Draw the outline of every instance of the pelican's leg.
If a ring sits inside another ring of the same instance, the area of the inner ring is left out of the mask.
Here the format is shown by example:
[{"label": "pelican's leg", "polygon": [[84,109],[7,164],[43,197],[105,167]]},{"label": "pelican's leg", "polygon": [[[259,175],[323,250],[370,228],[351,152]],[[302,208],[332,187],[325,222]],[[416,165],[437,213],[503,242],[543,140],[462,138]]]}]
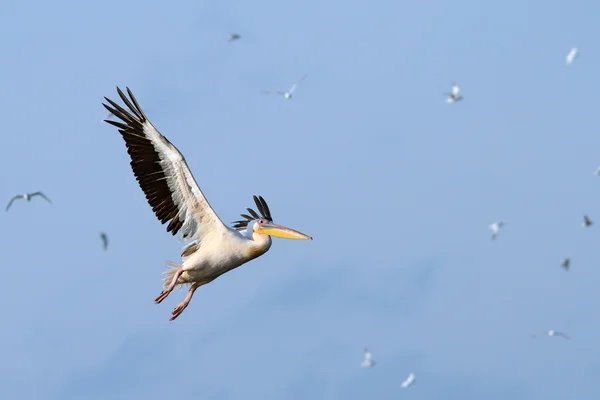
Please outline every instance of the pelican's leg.
[{"label": "pelican's leg", "polygon": [[172,313],[172,318],[171,316],[170,321],[172,321],[178,317],[184,310],[188,305],[191,300],[194,293],[196,289],[202,285],[204,283],[194,283],[190,288],[184,300],[178,305],[177,305]]},{"label": "pelican's leg", "polygon": [[183,267],[181,267],[176,270],[170,283],[168,287],[162,291],[160,295],[153,301],[157,304],[158,304],[164,300],[170,293],[175,287],[179,278],[183,273],[184,272]]}]

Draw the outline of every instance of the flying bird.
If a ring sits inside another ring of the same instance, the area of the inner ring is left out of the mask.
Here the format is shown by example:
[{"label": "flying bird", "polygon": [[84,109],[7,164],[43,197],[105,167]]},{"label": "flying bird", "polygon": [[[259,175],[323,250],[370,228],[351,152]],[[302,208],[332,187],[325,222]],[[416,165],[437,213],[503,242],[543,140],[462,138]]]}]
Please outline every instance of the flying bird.
[{"label": "flying bird", "polygon": [[561,265],[567,272],[570,268],[570,258],[564,258],[561,262]]},{"label": "flying bird", "polygon": [[595,171],[594,173],[596,176],[600,176],[600,167],[598,167]]},{"label": "flying bird", "polygon": [[230,34],[228,38],[228,42],[231,42],[239,39],[242,37],[238,34],[235,33],[231,34]]},{"label": "flying bird", "polygon": [[487,227],[492,231],[492,234],[491,239],[494,240],[496,239],[500,231],[504,224],[502,221],[498,221],[491,224]]},{"label": "flying bird", "polygon": [[14,201],[21,198],[26,200],[30,202],[32,198],[36,196],[40,196],[42,197],[51,204],[53,204],[52,203],[49,198],[42,193],[42,192],[38,191],[38,192],[22,194],[20,195],[16,195],[11,199],[6,208],[6,211],[8,211]]},{"label": "flying bird", "polygon": [[[541,335],[552,337],[554,336],[566,338],[564,339],[570,339],[570,337],[568,334],[550,329],[551,330],[546,331],[542,334]],[[539,336],[539,334],[535,334],[531,337],[534,338]]]},{"label": "flying bird", "polygon": [[102,232],[101,234],[100,232],[100,236],[103,243],[103,249],[106,251],[108,247],[108,237],[106,233]]},{"label": "flying bird", "polygon": [[402,388],[407,388],[416,382],[415,374],[411,372],[404,382],[401,384]]},{"label": "flying bird", "polygon": [[371,368],[372,367],[376,364],[375,360],[373,360],[372,355],[372,353],[367,349],[369,348],[365,348],[364,351],[364,355],[363,360],[361,363],[361,367],[367,368]]},{"label": "flying bird", "polygon": [[592,225],[593,225],[593,223],[590,218],[586,215],[584,215],[584,220],[582,224],[582,227],[588,227]]},{"label": "flying bird", "polygon": [[262,93],[265,94],[275,94],[280,95],[289,100],[291,100],[293,96],[294,91],[296,90],[298,86],[307,76],[307,74],[305,74],[298,82],[293,84],[288,92],[286,92],[275,90],[263,90]]},{"label": "flying bird", "polygon": [[568,65],[572,64],[572,63],[577,57],[579,53],[578,49],[576,48],[572,48],[566,57],[566,64]]},{"label": "flying bird", "polygon": [[459,96],[460,89],[458,85],[454,83],[453,82],[451,89],[451,93],[442,93],[447,96],[448,96],[446,100],[448,104],[454,103],[463,99],[463,98],[460,94]]},{"label": "flying bird", "polygon": [[[191,286],[184,300],[174,309],[170,320],[177,318],[188,305],[196,289],[245,263],[266,253],[272,245],[272,237],[301,240],[313,240],[310,236],[284,226],[275,224],[268,205],[261,196],[253,196],[259,213],[247,207],[248,214],[242,214],[242,220],[234,222],[233,228],[225,225],[213,209],[200,189],[181,152],[153,126],[142,110],[132,92],[127,88],[128,97],[117,87],[118,94],[129,110],[122,107],[115,102],[105,97],[110,106],[103,103],[104,107],[121,121],[105,121],[117,127],[124,140],[131,158],[131,167],[137,180],[156,216],[162,224],[169,222],[166,230],[174,235],[179,232],[184,240],[190,241],[181,251],[182,264],[167,262],[168,270],[163,281],[164,290],[155,300],[156,304],[162,302],[175,287],[187,284]],[[267,167],[269,154],[262,151],[253,151],[243,166],[257,170]],[[223,156],[222,165],[230,162]],[[212,165],[213,170],[220,167]]]}]

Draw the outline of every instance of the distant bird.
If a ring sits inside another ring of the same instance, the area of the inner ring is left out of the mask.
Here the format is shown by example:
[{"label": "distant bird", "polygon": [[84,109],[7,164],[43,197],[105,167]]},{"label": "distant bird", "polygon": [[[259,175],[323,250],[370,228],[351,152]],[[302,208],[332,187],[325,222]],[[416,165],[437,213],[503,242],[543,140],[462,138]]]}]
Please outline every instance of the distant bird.
[{"label": "distant bird", "polygon": [[572,63],[577,57],[579,53],[578,49],[576,48],[572,48],[566,57],[566,64],[568,65],[572,64]]},{"label": "distant bird", "polygon": [[402,388],[407,388],[415,383],[416,379],[415,374],[411,372],[404,382],[401,384]]},{"label": "distant bird", "polygon": [[103,249],[106,251],[108,247],[108,237],[106,233],[102,232],[101,234],[100,232],[100,236],[103,243]]},{"label": "distant bird", "polygon": [[600,167],[598,167],[595,171],[594,173],[596,176],[600,176]]},{"label": "distant bird", "polygon": [[364,357],[360,367],[369,368],[373,367],[376,363],[373,359],[372,357],[372,353],[367,349],[369,348],[365,348],[364,351]]},{"label": "distant bird", "polygon": [[584,220],[582,224],[582,227],[588,227],[592,225],[593,225],[593,223],[590,218],[586,215],[584,215]]},{"label": "distant bird", "polygon": [[561,265],[567,272],[570,268],[570,258],[566,258],[561,261]]},{"label": "distant bird", "polygon": [[275,90],[266,90],[260,91],[264,94],[274,94],[281,95],[285,98],[289,100],[291,100],[293,96],[294,91],[296,90],[298,86],[307,76],[307,74],[305,74],[298,82],[293,84],[288,92],[286,92]]},{"label": "distant bird", "polygon": [[451,93],[442,93],[447,96],[448,96],[446,100],[448,104],[453,103],[462,100],[463,98],[460,94],[459,96],[460,89],[458,85],[454,83],[453,82],[451,90]]},{"label": "distant bird", "polygon": [[500,231],[504,224],[502,221],[498,221],[491,224],[487,227],[492,231],[492,234],[491,239],[494,240],[496,239]]},{"label": "distant bird", "polygon": [[[570,339],[570,336],[563,332],[561,332],[550,329],[550,330],[544,332],[543,335],[545,336],[554,337],[552,336],[562,337],[566,339]],[[535,334],[531,337],[534,338],[539,336],[539,334]]]},{"label": "distant bird", "polygon": [[231,42],[239,39],[242,37],[238,34],[235,33],[231,34],[230,34],[228,38],[228,42]]},{"label": "distant bird", "polygon": [[53,204],[52,203],[49,198],[44,195],[43,193],[38,191],[39,192],[29,193],[14,196],[10,201],[6,207],[6,211],[8,211],[14,201],[21,198],[26,200],[30,202],[32,198],[36,196],[41,196],[51,204]]},{"label": "distant bird", "polygon": [[[248,214],[242,214],[242,220],[234,222],[233,228],[225,225],[213,209],[199,187],[181,152],[151,124],[128,87],[128,97],[117,87],[118,94],[129,110],[122,107],[115,102],[105,97],[110,106],[103,103],[104,107],[121,121],[105,121],[117,127],[124,140],[131,159],[131,168],[150,205],[161,223],[169,222],[166,230],[174,235],[181,231],[183,239],[190,241],[181,251],[182,264],[168,262],[169,269],[165,274],[163,291],[155,300],[156,304],[162,302],[177,285],[191,284],[185,299],[173,310],[171,320],[177,318],[187,307],[196,289],[214,280],[220,276],[266,253],[271,248],[272,236],[288,239],[313,240],[310,236],[284,226],[274,224],[268,205],[261,196],[253,196],[259,213],[247,207]],[[260,171],[271,167],[272,162],[269,152],[254,149],[248,152],[244,168],[254,170],[260,177]],[[206,165],[207,170],[218,171],[229,162],[228,157],[224,155],[212,163]]]}]

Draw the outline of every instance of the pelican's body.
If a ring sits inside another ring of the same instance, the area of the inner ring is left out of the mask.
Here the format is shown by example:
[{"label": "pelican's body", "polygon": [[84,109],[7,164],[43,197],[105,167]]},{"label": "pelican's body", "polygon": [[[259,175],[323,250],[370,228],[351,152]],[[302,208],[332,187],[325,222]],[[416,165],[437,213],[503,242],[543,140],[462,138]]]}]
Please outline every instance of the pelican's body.
[{"label": "pelican's body", "polygon": [[308,76],[304,75],[298,82],[293,84],[290,89],[290,90],[286,92],[277,90],[268,90],[262,91],[262,93],[267,94],[275,94],[283,96],[286,100],[291,100],[295,91],[300,83]]},{"label": "pelican's body", "polygon": [[447,97],[446,101],[450,104],[459,101],[463,99],[463,97],[459,94],[460,90],[459,86],[453,82],[451,90],[451,93],[444,93]]},{"label": "pelican's body", "polygon": [[504,224],[502,221],[498,221],[493,223],[488,226],[489,228],[492,232],[491,239],[494,240],[496,239],[500,231]]},{"label": "pelican's body", "polygon": [[129,109],[129,112],[111,100],[105,97],[112,107],[103,106],[120,121],[105,120],[110,124],[116,126],[124,139],[130,155],[132,169],[150,205],[158,218],[163,224],[169,222],[166,230],[174,235],[181,231],[183,239],[192,241],[183,248],[181,265],[169,261],[169,270],[165,273],[164,290],[155,300],[156,304],[162,302],[177,285],[191,284],[186,297],[174,310],[171,319],[176,319],[187,306],[197,288],[212,281],[223,274],[265,253],[271,247],[271,236],[289,239],[312,240],[312,238],[292,229],[274,224],[268,206],[262,197],[253,196],[260,214],[251,209],[247,209],[250,215],[242,214],[243,220],[234,222],[234,227],[229,227],[224,224],[207,201],[195,180],[183,156],[176,147],[157,130],[146,117],[132,93],[127,87],[129,98],[117,87],[118,94]]},{"label": "pelican's body", "polygon": [[373,359],[372,357],[372,353],[367,349],[369,348],[365,348],[364,351],[363,360],[361,363],[361,367],[365,368],[369,368],[373,367],[376,363]]},{"label": "pelican's body", "polygon": [[577,48],[572,48],[566,57],[566,64],[568,65],[572,64],[572,63],[578,55],[579,52]]},{"label": "pelican's body", "polygon": [[37,191],[39,192],[20,194],[21,195],[16,195],[12,198],[11,199],[8,204],[5,211],[8,211],[14,201],[21,198],[27,201],[31,201],[32,197],[39,196],[43,198],[48,202],[52,204],[51,200],[41,192]]},{"label": "pelican's body", "polygon": [[591,219],[586,215],[584,215],[584,219],[581,226],[585,228],[590,226],[594,224],[593,223]]},{"label": "pelican's body", "polygon": [[415,374],[411,372],[404,382],[401,384],[402,388],[407,388],[414,384],[416,379]]}]

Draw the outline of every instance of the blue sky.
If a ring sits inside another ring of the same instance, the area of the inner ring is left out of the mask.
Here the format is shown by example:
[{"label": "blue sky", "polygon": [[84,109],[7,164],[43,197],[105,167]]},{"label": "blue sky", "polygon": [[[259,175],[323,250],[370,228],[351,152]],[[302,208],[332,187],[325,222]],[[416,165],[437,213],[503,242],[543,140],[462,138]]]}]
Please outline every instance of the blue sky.
[{"label": "blue sky", "polygon": [[[589,1],[535,1],[323,2],[239,1],[225,2],[159,1],[50,2],[9,0],[0,15],[0,40],[4,59],[0,81],[4,133],[0,195],[7,202],[14,194],[42,190],[54,201],[16,202],[0,223],[4,281],[0,297],[4,323],[0,333],[0,397],[8,399],[162,399],[166,398],[239,399],[531,399],[598,398],[600,373],[598,271],[600,225],[584,230],[580,225],[584,212],[600,224],[600,179],[592,174],[600,163],[597,90],[600,53],[598,46],[600,3]],[[276,221],[314,236],[312,243],[276,240],[269,253],[201,288],[179,320],[169,323],[170,311],[185,295],[179,290],[158,306],[152,301],[160,292],[164,260],[178,261],[181,246],[155,218],[131,172],[125,146],[116,129],[103,122],[103,96],[117,100],[115,86],[130,87],[153,124],[183,152],[204,193],[224,221],[234,221],[257,193],[265,197]],[[285,89],[305,73],[309,74],[292,101],[260,94],[261,89]],[[441,96],[454,80],[460,84],[465,100],[451,106]],[[371,371],[359,368],[363,347],[368,345],[378,363]],[[530,337],[550,328],[569,332],[574,340]],[[507,223],[498,240],[491,242],[487,225],[499,219]],[[569,68],[563,59],[573,45],[582,52]],[[399,385],[414,370],[418,383],[404,392]],[[109,251],[103,253],[99,233],[104,230],[111,238]],[[568,274],[558,266],[563,257],[573,258]],[[232,31],[243,35],[238,43],[225,41]]]}]

